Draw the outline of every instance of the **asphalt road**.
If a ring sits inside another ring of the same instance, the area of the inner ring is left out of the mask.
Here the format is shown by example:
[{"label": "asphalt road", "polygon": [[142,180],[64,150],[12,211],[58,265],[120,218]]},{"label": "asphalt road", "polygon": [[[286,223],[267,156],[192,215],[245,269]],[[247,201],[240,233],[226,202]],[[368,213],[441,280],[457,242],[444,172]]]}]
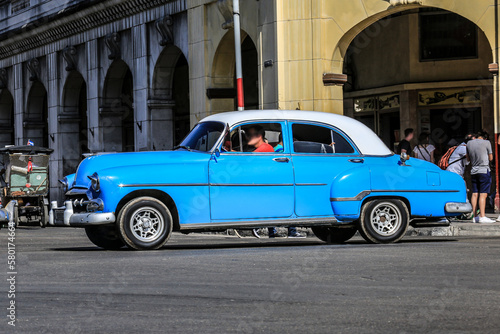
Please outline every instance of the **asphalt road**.
[{"label": "asphalt road", "polygon": [[[36,229],[17,229],[16,241],[17,270],[16,281],[16,328],[7,325],[8,287],[4,278],[0,286],[0,307],[4,313],[0,333],[318,333],[499,333],[500,326],[500,238],[406,238],[402,243],[391,245],[369,245],[359,239],[340,246],[325,245],[313,238],[299,240],[239,239],[234,237],[174,234],[164,250],[144,252],[100,250],[87,241],[83,230],[58,228]],[[7,229],[0,230],[2,257],[0,268],[7,277]]]}]

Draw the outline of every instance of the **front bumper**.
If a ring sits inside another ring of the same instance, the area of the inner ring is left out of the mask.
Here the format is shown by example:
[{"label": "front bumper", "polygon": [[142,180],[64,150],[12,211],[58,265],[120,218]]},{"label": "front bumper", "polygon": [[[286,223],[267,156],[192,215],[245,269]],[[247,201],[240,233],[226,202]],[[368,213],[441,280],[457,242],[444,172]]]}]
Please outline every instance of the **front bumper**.
[{"label": "front bumper", "polygon": [[110,212],[104,213],[89,212],[81,213],[75,213],[73,210],[73,203],[70,201],[66,201],[64,207],[58,207],[57,202],[51,202],[51,209],[49,212],[49,226],[83,227],[97,225],[102,225],[114,223],[116,220],[115,214]]},{"label": "front bumper", "polygon": [[459,213],[459,214],[466,213],[470,213],[472,210],[472,206],[470,202],[461,203],[459,202],[450,202],[445,204],[445,212],[454,214]]}]

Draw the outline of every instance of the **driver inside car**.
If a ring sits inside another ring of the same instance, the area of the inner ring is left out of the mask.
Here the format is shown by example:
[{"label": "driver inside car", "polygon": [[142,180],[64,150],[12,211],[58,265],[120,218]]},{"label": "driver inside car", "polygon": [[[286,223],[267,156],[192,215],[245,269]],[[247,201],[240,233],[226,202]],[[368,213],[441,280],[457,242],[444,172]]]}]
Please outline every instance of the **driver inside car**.
[{"label": "driver inside car", "polygon": [[268,152],[270,153],[274,152],[274,148],[269,144],[265,142],[265,131],[262,126],[258,125],[253,125],[246,130],[246,135],[249,146],[253,146],[255,148],[254,153],[264,152]]}]

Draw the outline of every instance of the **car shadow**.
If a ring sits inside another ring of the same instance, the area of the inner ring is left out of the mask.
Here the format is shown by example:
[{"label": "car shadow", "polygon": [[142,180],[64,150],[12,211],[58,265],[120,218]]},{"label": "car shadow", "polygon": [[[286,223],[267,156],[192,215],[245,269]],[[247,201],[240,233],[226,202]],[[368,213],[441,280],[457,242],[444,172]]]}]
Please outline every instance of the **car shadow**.
[{"label": "car shadow", "polygon": [[[316,246],[331,247],[346,248],[350,246],[375,247],[387,247],[402,246],[406,244],[444,243],[447,242],[458,242],[458,239],[441,237],[443,238],[428,237],[430,238],[404,239],[398,243],[390,244],[371,244],[362,239],[351,240],[342,244],[328,244],[318,239],[309,239],[291,240],[287,239],[269,240],[255,239],[249,238],[235,239],[239,241],[229,241],[226,239],[215,241],[211,238],[210,243],[194,243],[187,240],[167,244],[159,250],[196,250],[219,249],[265,248],[300,247],[311,247]],[[134,250],[124,247],[118,250],[107,250],[97,247],[89,247],[72,247],[50,248],[54,251],[92,252],[99,251],[113,252],[134,251]]]}]

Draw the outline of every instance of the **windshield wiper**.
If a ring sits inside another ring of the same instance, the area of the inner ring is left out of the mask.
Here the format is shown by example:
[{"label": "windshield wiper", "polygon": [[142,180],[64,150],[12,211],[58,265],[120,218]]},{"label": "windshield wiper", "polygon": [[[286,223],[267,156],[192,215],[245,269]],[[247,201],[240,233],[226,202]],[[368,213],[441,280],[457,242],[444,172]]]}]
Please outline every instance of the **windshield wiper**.
[{"label": "windshield wiper", "polygon": [[177,146],[176,147],[175,145],[174,150],[180,149],[179,148],[188,150],[188,151],[192,152],[193,150],[187,146],[181,145]]}]

